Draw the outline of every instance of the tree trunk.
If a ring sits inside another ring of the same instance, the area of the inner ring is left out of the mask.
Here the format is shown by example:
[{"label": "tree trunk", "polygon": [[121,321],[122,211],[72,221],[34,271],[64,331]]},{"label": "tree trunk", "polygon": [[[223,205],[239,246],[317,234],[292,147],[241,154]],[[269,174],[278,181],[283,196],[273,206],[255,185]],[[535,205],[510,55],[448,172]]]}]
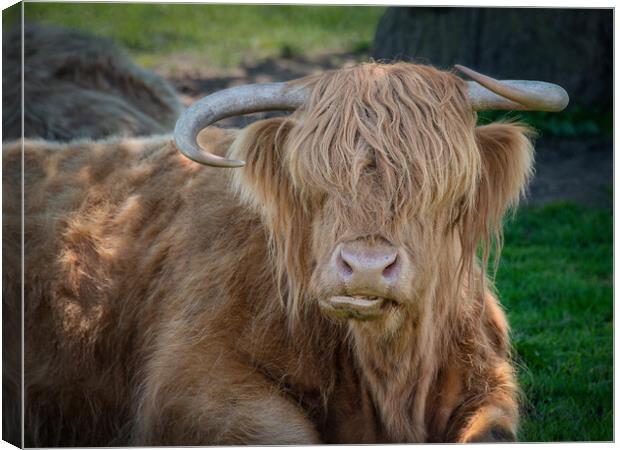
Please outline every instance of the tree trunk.
[{"label": "tree trunk", "polygon": [[408,60],[448,69],[456,62],[501,79],[536,79],[560,84],[568,91],[572,104],[604,108],[612,108],[613,10],[607,9],[480,8],[421,7],[395,7],[387,9],[378,26],[370,56],[380,60]]}]

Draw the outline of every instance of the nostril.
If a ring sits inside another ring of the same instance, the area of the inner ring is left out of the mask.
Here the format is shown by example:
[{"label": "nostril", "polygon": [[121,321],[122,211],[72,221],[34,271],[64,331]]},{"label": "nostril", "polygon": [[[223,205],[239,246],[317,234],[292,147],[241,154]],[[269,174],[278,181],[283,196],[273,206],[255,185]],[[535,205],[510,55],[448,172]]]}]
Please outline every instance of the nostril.
[{"label": "nostril", "polygon": [[384,269],[382,273],[382,277],[389,279],[396,277],[398,273],[399,269],[399,263],[398,256],[394,255],[393,259]]},{"label": "nostril", "polygon": [[350,264],[346,261],[342,254],[342,252],[339,252],[337,257],[336,264],[338,272],[343,276],[350,277],[353,273],[353,269]]}]

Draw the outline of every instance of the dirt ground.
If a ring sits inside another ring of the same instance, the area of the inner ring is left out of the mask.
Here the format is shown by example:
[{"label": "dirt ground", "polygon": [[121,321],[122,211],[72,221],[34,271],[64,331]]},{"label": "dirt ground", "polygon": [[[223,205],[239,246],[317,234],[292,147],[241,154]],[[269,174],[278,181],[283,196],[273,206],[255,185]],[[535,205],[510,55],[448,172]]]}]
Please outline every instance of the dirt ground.
[{"label": "dirt ground", "polygon": [[[526,203],[538,205],[563,200],[573,201],[588,206],[611,208],[613,201],[613,143],[611,139],[602,137],[572,138],[558,138],[541,136],[536,143],[536,174],[532,183]],[[200,62],[188,55],[180,55],[171,60],[167,60],[154,67],[155,71],[166,77],[182,95],[184,103],[188,105],[202,96],[232,86],[260,82],[284,81],[327,70],[354,64],[360,60],[361,56],[348,53],[331,53],[312,57],[295,56],[288,58],[269,59],[256,63],[248,63],[232,69],[210,69],[206,61]],[[222,121],[220,125],[240,127],[275,113],[262,113]]]}]

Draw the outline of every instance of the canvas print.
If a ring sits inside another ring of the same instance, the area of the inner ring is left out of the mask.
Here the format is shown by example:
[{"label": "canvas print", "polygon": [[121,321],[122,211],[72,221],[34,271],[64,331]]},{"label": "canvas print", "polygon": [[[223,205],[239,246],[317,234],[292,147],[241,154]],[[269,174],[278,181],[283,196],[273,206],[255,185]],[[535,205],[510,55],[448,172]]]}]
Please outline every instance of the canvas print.
[{"label": "canvas print", "polygon": [[612,9],[586,9],[36,2],[19,4],[3,11],[3,285],[3,440],[20,447],[180,446],[599,441],[612,441],[612,282]]}]

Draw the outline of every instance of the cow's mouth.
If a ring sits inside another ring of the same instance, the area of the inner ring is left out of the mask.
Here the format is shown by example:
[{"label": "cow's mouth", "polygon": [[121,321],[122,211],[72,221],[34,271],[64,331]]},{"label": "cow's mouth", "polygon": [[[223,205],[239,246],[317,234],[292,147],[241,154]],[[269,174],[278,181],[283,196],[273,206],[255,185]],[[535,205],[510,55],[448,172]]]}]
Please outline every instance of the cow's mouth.
[{"label": "cow's mouth", "polygon": [[385,314],[387,309],[396,306],[396,302],[387,298],[375,296],[368,296],[354,295],[352,296],[334,296],[319,300],[319,304],[325,313],[334,318],[341,319],[357,319],[368,320],[380,317]]}]

